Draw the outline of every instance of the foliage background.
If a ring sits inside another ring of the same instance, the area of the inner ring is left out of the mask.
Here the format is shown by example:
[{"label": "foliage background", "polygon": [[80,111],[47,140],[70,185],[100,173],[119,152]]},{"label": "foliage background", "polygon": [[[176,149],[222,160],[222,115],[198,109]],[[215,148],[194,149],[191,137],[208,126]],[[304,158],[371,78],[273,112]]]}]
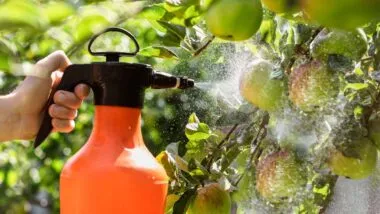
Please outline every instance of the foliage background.
[{"label": "foliage background", "polygon": [[[22,0],[0,1],[0,94],[6,94],[12,91],[23,78],[22,68],[26,69],[31,64],[37,61],[55,50],[64,50],[73,63],[89,63],[93,61],[103,61],[103,57],[93,57],[87,53],[87,42],[92,35],[109,26],[117,26],[127,29],[135,35],[142,48],[165,43],[176,42],[174,38],[165,38],[166,34],[160,34],[152,28],[152,24],[143,17],[136,15],[143,6],[153,2],[127,1],[71,0],[61,1],[36,0],[32,1]],[[59,174],[66,160],[78,150],[85,142],[92,128],[93,108],[91,95],[81,108],[74,132],[68,135],[60,134],[53,134],[42,146],[34,150],[30,141],[7,142],[0,144],[0,213],[59,213]],[[185,92],[171,91],[154,91],[148,90],[146,96],[146,101],[143,116],[143,134],[145,142],[154,155],[162,151],[170,142],[185,141],[184,129],[188,116],[195,111],[202,120],[211,122],[220,109],[216,101],[201,91],[189,91]],[[190,76],[199,80],[210,77],[205,67],[211,64],[213,59],[201,57],[192,62],[169,59],[163,59],[141,56],[134,58],[124,58],[123,61],[146,63],[150,64],[164,71]],[[128,47],[129,43],[117,35],[110,35],[98,40],[97,47],[109,50]],[[213,54],[215,59],[219,54]]]},{"label": "foliage background", "polygon": [[[265,9],[262,24],[256,35],[244,43],[232,43],[216,39],[206,30],[201,18],[203,4],[209,4],[212,0],[129,1],[125,0],[67,0],[63,1],[35,0],[0,0],[0,94],[8,94],[24,79],[23,70],[30,69],[31,65],[55,50],[64,50],[73,63],[89,63],[95,61],[104,61],[103,57],[92,57],[87,50],[87,42],[92,35],[110,26],[117,26],[127,29],[135,35],[142,49],[138,56],[131,58],[122,58],[123,62],[135,62],[151,64],[155,69],[193,78],[198,82],[225,82],[231,82],[230,74],[238,70],[245,70],[250,62],[258,56],[276,64],[276,68],[272,73],[273,78],[286,79],[286,74],[295,66],[310,59],[310,43],[324,27],[303,21],[299,16],[289,17],[277,16]],[[169,145],[179,145],[179,153],[188,162],[185,170],[178,165],[178,158],[166,165],[174,175],[169,193],[181,197],[172,208],[183,210],[194,189],[208,181],[217,182],[222,181],[229,185],[232,197],[243,201],[253,196],[257,199],[255,192],[240,192],[234,190],[241,189],[251,191],[255,182],[254,167],[260,157],[279,148],[270,140],[264,139],[270,115],[252,106],[229,104],[219,97],[211,96],[211,88],[205,90],[147,90],[143,115],[143,134],[145,142],[154,155],[160,154]],[[8,142],[0,144],[0,213],[59,213],[59,174],[65,162],[84,144],[91,132],[93,114],[92,95],[81,107],[74,132],[67,134],[52,134],[45,144],[34,150],[30,141]],[[344,94],[354,107],[348,111],[356,118],[361,118],[366,109],[371,109],[375,103],[368,92],[376,88],[377,98],[380,87],[368,71],[373,68],[378,79],[379,61],[380,24],[372,23],[364,28],[370,48],[360,67],[353,68],[352,62],[338,57],[328,59],[329,66],[339,70],[354,70],[350,76],[346,75]],[[327,206],[337,177],[328,175],[319,176],[311,167],[308,171],[312,188],[307,189],[302,197],[290,203],[284,203],[271,207],[268,213],[275,209],[290,210],[299,213],[319,213]],[[100,37],[94,44],[98,50],[126,50],[134,47],[129,41],[117,34],[108,34]],[[223,85],[224,89],[238,86],[236,81],[235,86]]]}]

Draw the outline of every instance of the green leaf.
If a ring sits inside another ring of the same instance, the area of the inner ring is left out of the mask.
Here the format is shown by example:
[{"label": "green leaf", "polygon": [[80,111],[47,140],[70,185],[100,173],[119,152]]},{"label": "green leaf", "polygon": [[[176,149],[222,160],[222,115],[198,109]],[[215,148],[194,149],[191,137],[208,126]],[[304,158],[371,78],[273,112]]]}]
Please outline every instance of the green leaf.
[{"label": "green leaf", "polygon": [[207,169],[204,168],[196,159],[192,158],[191,159],[188,164],[188,168],[190,171],[190,173],[189,174],[196,179],[198,179],[202,180],[206,179],[209,174],[207,170]]},{"label": "green leaf", "polygon": [[356,119],[362,118],[360,117],[364,114],[363,113],[364,110],[362,106],[356,106],[354,110],[354,114]]},{"label": "green leaf", "polygon": [[100,31],[104,28],[111,24],[107,18],[102,15],[96,14],[92,14],[94,15],[89,15],[82,18],[80,22],[77,24],[76,29],[74,36],[76,42],[80,42],[84,41],[88,39],[94,34]]},{"label": "green leaf", "polygon": [[190,189],[185,192],[184,192],[180,198],[174,205],[173,210],[173,214],[185,214],[186,212],[190,201],[196,193],[196,189]]},{"label": "green leaf", "polygon": [[173,34],[179,38],[181,40],[183,40],[185,38],[186,34],[186,28],[182,26],[173,24],[163,21],[158,20],[157,22],[164,28],[169,32]]},{"label": "green leaf", "polygon": [[3,71],[9,71],[10,69],[10,59],[8,55],[6,55],[0,54],[0,70]]},{"label": "green leaf", "polygon": [[166,0],[165,2],[170,5],[175,6],[183,6],[187,5],[198,4],[199,2],[199,0]]},{"label": "green leaf", "polygon": [[241,152],[242,152],[238,144],[235,144],[233,147],[228,150],[226,155],[222,158],[221,170],[223,171],[228,168]]},{"label": "green leaf", "polygon": [[349,58],[341,55],[333,54],[329,54],[328,57],[327,64],[329,68],[330,69],[334,71],[345,73],[347,73],[347,71],[352,71],[354,68],[354,62]]},{"label": "green leaf", "polygon": [[349,89],[352,89],[356,91],[366,89],[370,86],[366,83],[350,83],[348,84],[347,84],[344,90],[345,91]]},{"label": "green leaf", "polygon": [[9,55],[15,57],[17,54],[17,48],[15,44],[11,41],[5,40],[7,39],[0,38],[0,54]]},{"label": "green leaf", "polygon": [[355,68],[354,73],[359,76],[363,76],[364,74],[363,70],[358,66],[359,67]]},{"label": "green leaf", "polygon": [[170,32],[167,33],[159,39],[161,43],[163,46],[172,47],[179,47],[182,41],[183,40],[174,34]]},{"label": "green leaf", "polygon": [[172,194],[168,194],[170,195],[167,195],[165,207],[165,214],[171,214],[173,211],[173,209],[172,209],[174,205],[179,199],[180,197],[178,195]]},{"label": "green leaf", "polygon": [[196,5],[193,5],[191,6],[186,10],[184,15],[184,19],[190,19],[188,18],[198,17],[200,15],[200,11],[198,9]]},{"label": "green leaf", "polygon": [[167,12],[163,6],[161,5],[163,4],[155,4],[157,5],[152,5],[144,8],[140,13],[139,16],[143,17],[150,20],[158,20],[165,16],[165,15]]},{"label": "green leaf", "polygon": [[46,15],[42,13],[36,4],[29,0],[11,0],[7,1],[0,6],[0,30],[7,29],[16,29],[20,27],[28,27],[38,29],[45,27],[47,24],[47,20]]},{"label": "green leaf", "polygon": [[186,147],[187,153],[185,158],[198,157],[196,158],[206,155],[204,154],[205,148],[204,150],[205,144],[205,142],[203,141],[189,141],[188,143],[187,141]]},{"label": "green leaf", "polygon": [[203,179],[207,178],[207,173],[206,175],[205,171],[202,170],[198,168],[193,170],[190,172],[190,175],[194,177]]},{"label": "green leaf", "polygon": [[203,123],[190,123],[186,125],[186,129],[185,133],[187,138],[191,141],[198,141],[207,139],[211,136],[211,132],[207,124]]},{"label": "green leaf", "polygon": [[275,41],[276,33],[276,24],[274,20],[272,19],[268,19],[263,21],[258,32],[259,32],[260,40],[265,41],[269,44],[271,44]]},{"label": "green leaf", "polygon": [[189,116],[188,123],[200,123],[200,122],[196,114],[194,113],[193,113]]},{"label": "green leaf", "polygon": [[151,46],[153,47],[148,47],[141,50],[138,54],[142,56],[150,57],[167,58],[178,58],[178,56],[173,52],[169,49],[165,47],[159,46],[155,47]]},{"label": "green leaf", "polygon": [[10,170],[12,171],[8,171],[7,177],[7,181],[6,181],[9,187],[14,187],[16,185],[19,178],[18,174],[17,174],[16,170]]},{"label": "green leaf", "polygon": [[309,26],[302,23],[298,23],[294,26],[295,36],[295,44],[302,44],[309,40],[312,34],[312,28]]},{"label": "green leaf", "polygon": [[46,14],[48,19],[51,24],[57,24],[61,22],[68,17],[72,15],[75,11],[73,7],[68,4],[64,2],[49,2],[43,9],[43,13]]},{"label": "green leaf", "polygon": [[186,5],[182,3],[178,4],[172,4],[168,2],[163,3],[164,7],[168,12],[173,13],[177,16],[181,17],[183,14],[183,13],[186,9]]},{"label": "green leaf", "polygon": [[198,141],[208,139],[212,134],[208,125],[204,123],[201,123],[195,113],[194,113],[192,114],[191,114],[188,120],[188,124],[186,126],[185,133],[187,137],[190,141]]}]

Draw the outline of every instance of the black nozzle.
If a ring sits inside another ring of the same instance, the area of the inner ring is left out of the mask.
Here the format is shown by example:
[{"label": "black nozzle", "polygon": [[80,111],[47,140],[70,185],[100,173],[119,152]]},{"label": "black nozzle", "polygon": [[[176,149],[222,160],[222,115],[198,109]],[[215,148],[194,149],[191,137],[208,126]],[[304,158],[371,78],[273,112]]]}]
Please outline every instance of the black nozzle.
[{"label": "black nozzle", "polygon": [[176,77],[166,73],[160,72],[153,72],[150,86],[155,89],[159,89],[174,88],[182,89],[193,88],[194,86],[194,80],[190,79],[186,77]]},{"label": "black nozzle", "polygon": [[193,79],[189,79],[189,78],[185,76],[186,77],[182,77],[178,78],[180,79],[180,83],[179,87],[176,88],[182,89],[193,88],[195,84],[195,83]]}]

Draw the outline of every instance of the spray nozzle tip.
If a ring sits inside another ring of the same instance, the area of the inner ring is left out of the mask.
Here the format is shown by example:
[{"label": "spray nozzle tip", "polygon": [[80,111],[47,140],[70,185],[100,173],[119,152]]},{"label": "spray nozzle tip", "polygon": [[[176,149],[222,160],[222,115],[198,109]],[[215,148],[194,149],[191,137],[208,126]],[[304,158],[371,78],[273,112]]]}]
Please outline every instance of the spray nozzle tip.
[{"label": "spray nozzle tip", "polygon": [[180,83],[178,87],[179,89],[183,89],[192,88],[195,86],[195,81],[192,79],[190,79],[186,77],[181,77],[180,79]]}]

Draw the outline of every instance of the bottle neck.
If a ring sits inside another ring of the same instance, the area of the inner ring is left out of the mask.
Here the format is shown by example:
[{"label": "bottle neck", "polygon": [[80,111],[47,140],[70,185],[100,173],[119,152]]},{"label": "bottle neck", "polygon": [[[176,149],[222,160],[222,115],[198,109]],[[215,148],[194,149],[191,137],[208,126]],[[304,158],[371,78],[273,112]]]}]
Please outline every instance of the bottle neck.
[{"label": "bottle neck", "polygon": [[106,142],[114,142],[125,147],[129,148],[133,148],[137,147],[144,146],[144,144],[141,132],[141,109],[135,108],[112,106],[99,106],[101,105],[95,107],[95,115],[93,131],[91,135],[90,142],[97,144],[102,144]]}]

